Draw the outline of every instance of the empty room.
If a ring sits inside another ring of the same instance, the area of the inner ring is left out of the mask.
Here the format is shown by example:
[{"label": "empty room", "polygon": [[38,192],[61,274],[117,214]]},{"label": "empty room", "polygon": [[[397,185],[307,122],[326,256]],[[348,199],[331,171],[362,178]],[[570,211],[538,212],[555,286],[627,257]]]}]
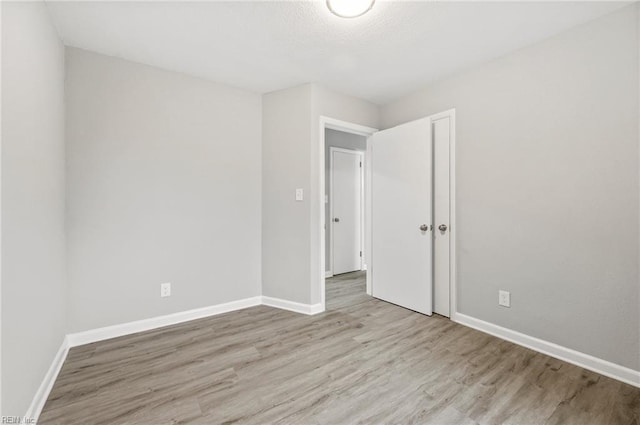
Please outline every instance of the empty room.
[{"label": "empty room", "polygon": [[390,0],[194,1],[1,1],[0,6],[0,423],[55,425],[269,424],[640,425],[640,1],[408,1]]}]

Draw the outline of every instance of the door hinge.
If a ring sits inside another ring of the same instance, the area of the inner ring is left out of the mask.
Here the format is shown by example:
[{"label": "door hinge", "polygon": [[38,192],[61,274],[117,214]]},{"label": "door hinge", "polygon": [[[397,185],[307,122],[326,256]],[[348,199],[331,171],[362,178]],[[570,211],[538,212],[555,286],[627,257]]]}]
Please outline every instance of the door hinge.
[{"label": "door hinge", "polygon": [[360,257],[362,257],[362,251],[360,251],[359,254]]},{"label": "door hinge", "polygon": [[360,169],[362,166],[362,162],[360,162],[359,165]]}]

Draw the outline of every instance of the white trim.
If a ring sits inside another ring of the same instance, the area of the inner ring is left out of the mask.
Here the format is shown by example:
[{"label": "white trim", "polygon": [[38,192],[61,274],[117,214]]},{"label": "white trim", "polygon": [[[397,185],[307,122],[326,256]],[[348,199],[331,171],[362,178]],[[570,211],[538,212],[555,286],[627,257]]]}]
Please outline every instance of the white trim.
[{"label": "white trim", "polygon": [[456,110],[454,108],[449,110],[430,116],[431,123],[443,118],[449,118],[450,130],[449,137],[449,200],[450,204],[449,213],[449,241],[449,261],[450,271],[449,275],[450,307],[449,311],[450,319],[455,321],[457,313],[457,296],[456,237],[457,230],[456,221],[456,182],[455,178],[456,174],[455,166],[456,138]]},{"label": "white trim", "polygon": [[561,360],[637,387],[640,387],[640,372],[572,349],[537,338],[472,317],[461,313],[457,312],[455,322],[525,347]]},{"label": "white trim", "polygon": [[62,343],[53,360],[26,413],[24,417],[35,419],[36,424],[39,417],[61,369],[67,356],[69,349],[68,338],[64,336]]},{"label": "white trim", "polygon": [[364,176],[363,172],[366,159],[364,151],[329,146],[329,153],[330,162],[329,171],[329,185],[330,189],[329,202],[329,208],[330,212],[329,225],[330,242],[329,249],[329,271],[334,275],[334,231],[335,231],[333,218],[334,216],[334,204],[332,199],[334,192],[334,183],[333,170],[334,164],[333,153],[338,152],[357,155],[361,164],[359,175],[360,181],[360,212],[359,216],[360,238],[359,244],[361,253],[360,258],[360,270],[363,270],[365,249],[364,244],[364,234],[365,230],[364,221]]},{"label": "white trim", "polygon": [[320,116],[320,121],[322,129],[322,133],[324,136],[324,129],[327,128],[344,132],[365,136],[369,136],[374,133],[378,131],[378,129],[357,124],[332,118],[324,116]]},{"label": "white trim", "polygon": [[365,169],[365,200],[365,242],[366,260],[367,264],[365,264],[366,276],[366,293],[372,297],[373,268],[372,253],[373,252],[372,245],[372,176],[373,151],[371,137],[370,135],[366,140]]},{"label": "white trim", "polygon": [[24,417],[38,419],[67,356],[70,348],[96,342],[164,327],[229,312],[260,305],[265,305],[308,315],[312,315],[324,312],[322,304],[309,305],[265,296],[258,296],[216,305],[167,315],[79,332],[66,335],[30,405]]},{"label": "white trim", "polygon": [[225,303],[166,315],[99,328],[68,334],[66,338],[67,347],[74,347],[104,340],[151,330],[207,317],[261,305],[270,306],[309,315],[320,313],[324,311],[321,304],[306,304],[265,296],[258,296]]},{"label": "white trim", "polygon": [[[320,213],[320,218],[317,229],[319,233],[320,249],[318,255],[321,255],[317,272],[319,277],[321,297],[321,306],[320,311],[324,311],[326,303],[325,282],[326,265],[325,262],[325,228],[326,224],[325,209],[325,195],[326,191],[325,184],[325,129],[328,128],[349,133],[367,136],[367,153],[369,148],[369,136],[378,131],[377,129],[324,116],[320,116],[319,137],[319,142],[317,147],[319,154],[319,171],[320,189],[318,193]],[[367,283],[368,293],[370,293],[369,283],[371,270],[373,266],[369,261],[367,273]],[[367,226],[365,230],[365,239],[368,240],[368,233],[369,227]],[[369,156],[365,155],[365,164],[369,160]],[[311,257],[311,265],[316,261]],[[371,213],[367,208],[366,213]],[[370,176],[367,172],[366,177]]]},{"label": "white trim", "polygon": [[305,304],[266,296],[262,296],[262,304],[268,306],[286,310],[308,315],[313,315],[324,312],[324,307],[321,303],[310,305],[312,304]]},{"label": "white trim", "polygon": [[[332,197],[334,196],[333,189],[333,148],[329,147],[329,189],[330,193],[327,198],[327,190],[326,185],[321,192],[325,195],[325,199],[327,199],[329,204],[329,214],[328,221],[325,214],[324,236],[325,248],[321,255],[325,255],[325,268],[329,270],[333,276],[334,268],[333,250],[334,234],[333,217],[334,217]],[[327,237],[327,232],[329,232],[329,246],[326,247]],[[327,248],[329,252],[328,259],[326,255]],[[326,204],[323,206],[326,214]],[[325,301],[321,296],[321,302]],[[326,139],[323,143],[326,144]],[[326,157],[325,159],[325,166],[326,164]],[[323,151],[323,157],[325,154]],[[325,177],[325,183],[326,181],[326,175]]]},{"label": "white trim", "polygon": [[457,255],[456,242],[457,238],[456,187],[456,112],[455,108],[446,112],[450,117],[450,166],[449,171],[450,175],[449,179],[450,189],[449,193],[450,201],[450,318],[455,320],[457,313]]},{"label": "white trim", "polygon": [[325,278],[329,278],[333,277],[333,273],[329,270],[328,270],[326,271],[325,272]]},{"label": "white trim", "polygon": [[[366,215],[365,196],[365,170],[367,158],[366,152],[360,151],[360,159],[361,163],[360,170],[360,247],[361,251],[360,258],[360,270],[366,270],[365,258],[368,254],[365,239],[366,230],[365,219]],[[365,149],[366,147],[366,139],[365,141]]]},{"label": "white trim", "polygon": [[69,346],[73,347],[113,338],[145,331],[181,323],[250,307],[261,305],[262,301],[261,296],[253,297],[207,307],[201,308],[135,321],[90,330],[69,334],[67,335]]}]

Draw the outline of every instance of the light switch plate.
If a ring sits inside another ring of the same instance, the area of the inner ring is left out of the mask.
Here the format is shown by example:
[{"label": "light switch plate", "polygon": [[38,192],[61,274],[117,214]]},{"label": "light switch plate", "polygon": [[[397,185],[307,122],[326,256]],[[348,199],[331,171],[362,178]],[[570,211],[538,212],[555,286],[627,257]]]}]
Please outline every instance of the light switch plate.
[{"label": "light switch plate", "polygon": [[295,192],[295,200],[298,201],[302,201],[304,197],[304,192],[302,188],[297,188]]}]

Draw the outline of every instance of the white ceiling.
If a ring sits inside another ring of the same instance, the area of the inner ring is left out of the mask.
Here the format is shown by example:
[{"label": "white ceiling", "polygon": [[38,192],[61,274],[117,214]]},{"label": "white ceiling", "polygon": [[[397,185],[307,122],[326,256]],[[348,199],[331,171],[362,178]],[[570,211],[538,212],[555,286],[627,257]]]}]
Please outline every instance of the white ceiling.
[{"label": "white ceiling", "polygon": [[308,82],[315,82],[337,91],[383,104],[464,68],[489,60],[610,12],[626,3],[611,2],[399,2],[379,0],[369,13],[357,19],[343,19],[330,14],[323,1],[251,2],[164,2],[156,1],[134,2],[47,2],[56,26],[65,44],[167,69],[203,77],[226,84],[259,92],[268,92]]}]

